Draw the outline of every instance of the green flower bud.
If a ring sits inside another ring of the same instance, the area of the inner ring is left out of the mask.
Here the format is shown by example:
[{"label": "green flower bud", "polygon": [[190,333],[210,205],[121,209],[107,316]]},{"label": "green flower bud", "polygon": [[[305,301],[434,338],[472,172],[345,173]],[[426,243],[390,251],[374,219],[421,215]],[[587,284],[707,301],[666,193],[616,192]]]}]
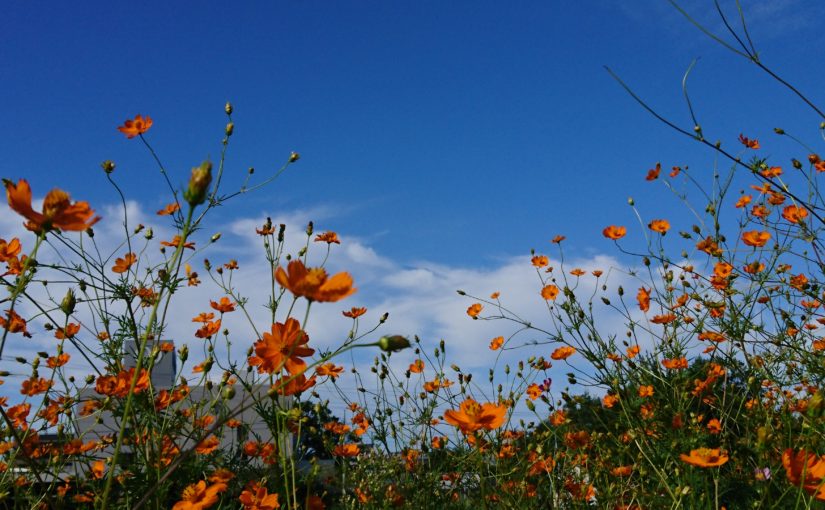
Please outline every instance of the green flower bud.
[{"label": "green flower bud", "polygon": [[233,106],[228,100],[225,105],[225,112],[227,115],[231,115],[233,112]]},{"label": "green flower bud", "polygon": [[101,166],[106,174],[110,174],[114,171],[115,167],[116,166],[114,162],[110,160],[106,160],[101,163]]},{"label": "green flower bud", "polygon": [[76,303],[76,298],[74,293],[72,289],[69,289],[61,302],[60,306],[61,310],[67,316],[71,315],[75,309]]},{"label": "green flower bud", "polygon": [[378,344],[382,351],[391,352],[399,351],[410,347],[411,345],[408,339],[399,335],[388,336],[380,337]]},{"label": "green flower bud", "polygon": [[212,177],[211,172],[212,166],[211,162],[207,161],[197,167],[192,169],[191,177],[187,188],[184,193],[184,197],[190,206],[194,207],[201,204],[205,201],[208,188],[211,183]]}]

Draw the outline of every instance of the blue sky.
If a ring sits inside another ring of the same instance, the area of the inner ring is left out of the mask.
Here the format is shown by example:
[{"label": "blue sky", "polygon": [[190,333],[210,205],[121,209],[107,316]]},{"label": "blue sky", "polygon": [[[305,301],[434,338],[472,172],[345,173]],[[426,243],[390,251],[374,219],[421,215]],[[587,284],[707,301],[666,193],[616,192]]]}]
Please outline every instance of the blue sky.
[{"label": "blue sky", "polygon": [[[138,113],[151,115],[156,123],[148,137],[181,184],[192,165],[218,154],[226,99],[236,104],[236,130],[228,163],[238,185],[249,165],[265,176],[294,149],[304,156],[296,170],[266,191],[232,206],[232,213],[247,214],[328,206],[337,212],[323,226],[365,238],[395,259],[483,264],[539,246],[556,233],[565,233],[577,250],[602,250],[601,229],[607,222],[633,219],[624,205],[626,196],[659,195],[639,179],[655,161],[698,166],[712,161],[707,153],[660,125],[628,98],[601,66],[608,65],[660,110],[688,126],[690,121],[681,98],[680,79],[693,58],[702,57],[690,84],[707,135],[733,144],[740,130],[765,138],[777,122],[803,115],[802,107],[745,61],[735,58],[693,28],[664,1],[610,2],[372,2],[264,2],[227,6],[212,1],[193,5],[166,2],[61,4],[30,2],[9,6],[0,40],[0,63],[5,101],[0,138],[4,177],[29,177],[36,191],[58,186],[97,204],[111,196],[97,165],[109,157],[118,163],[117,177],[132,197],[154,208],[166,200],[155,193],[161,177],[140,144],[123,139],[114,127]],[[816,91],[822,77],[810,70],[823,40],[814,21],[823,9],[816,1],[744,2],[753,15],[752,32],[763,57],[805,90]],[[718,29],[711,2],[690,2],[698,17]]]},{"label": "blue sky", "polygon": [[[225,120],[223,105],[229,99],[235,106],[235,131],[227,160],[226,191],[238,188],[251,165],[260,179],[275,171],[294,149],[303,158],[271,187],[221,208],[216,220],[230,235],[271,215],[298,226],[315,219],[318,230],[336,230],[349,245],[332,265],[355,272],[362,290],[354,304],[396,310],[394,327],[431,336],[473,334],[481,346],[501,332],[464,329],[426,314],[443,313],[447,292],[457,321],[467,304],[451,292],[475,281],[482,295],[510,282],[515,259],[527,260],[530,247],[552,254],[549,240],[558,233],[568,236],[567,255],[587,266],[623,263],[612,244],[601,237],[601,228],[612,223],[629,225],[628,244],[641,243],[643,234],[625,200],[633,195],[645,220],[669,217],[677,230],[691,227],[684,210],[659,184],[644,182],[645,171],[659,161],[665,166],[688,165],[700,176],[709,176],[715,160],[707,150],[664,127],[632,101],[602,67],[607,64],[653,106],[685,127],[691,126],[679,83],[693,58],[702,58],[690,78],[691,95],[707,137],[734,147],[740,131],[784,149],[786,141],[773,139],[772,129],[779,125],[813,140],[819,122],[802,104],[744,59],[738,59],[695,29],[665,1],[589,2],[418,1],[193,3],[171,2],[16,2],[6,6],[0,44],[4,123],[0,124],[0,176],[29,179],[38,197],[57,186],[103,211],[116,202],[98,164],[106,158],[117,162],[115,176],[137,208],[151,213],[169,201],[156,166],[138,140],[126,140],[115,127],[140,112],[156,122],[147,136],[178,184],[186,182],[190,168],[206,158],[218,159]],[[821,20],[825,6],[814,0],[743,1],[753,37],[764,61],[807,93],[821,91]],[[692,14],[721,34],[711,2],[690,2]]]}]

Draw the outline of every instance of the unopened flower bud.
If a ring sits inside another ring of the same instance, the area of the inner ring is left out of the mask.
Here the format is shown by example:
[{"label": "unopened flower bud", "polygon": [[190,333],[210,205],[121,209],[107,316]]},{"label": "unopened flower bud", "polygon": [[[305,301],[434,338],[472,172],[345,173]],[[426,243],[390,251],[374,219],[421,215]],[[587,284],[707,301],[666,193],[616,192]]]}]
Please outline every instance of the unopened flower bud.
[{"label": "unopened flower bud", "polygon": [[181,362],[185,362],[188,358],[189,350],[187,345],[183,345],[178,351],[179,357],[181,361]]},{"label": "unopened flower bud", "polygon": [[391,336],[384,336],[379,339],[378,344],[382,351],[391,352],[399,351],[410,347],[411,345],[409,341],[405,337],[398,335]]},{"label": "unopened flower bud", "polygon": [[76,298],[72,289],[69,289],[61,302],[60,307],[64,314],[68,316],[73,313],[76,305]]},{"label": "unopened flower bud", "polygon": [[106,160],[101,163],[102,170],[103,169],[106,174],[110,174],[114,171],[115,167],[116,166],[114,162],[110,160]]},{"label": "unopened flower bud", "polygon": [[792,164],[794,168],[798,170],[801,169],[802,169],[802,163],[798,160],[794,158],[792,158]]},{"label": "unopened flower bud", "polygon": [[785,133],[784,129],[780,128],[776,127],[778,128],[774,128],[774,132],[779,135],[784,135]]},{"label": "unopened flower bud", "polygon": [[293,163],[299,160],[300,158],[300,154],[296,152],[292,151],[294,152],[291,152],[289,160],[290,163]]},{"label": "unopened flower bud", "polygon": [[145,239],[150,240],[153,238],[153,232],[152,228],[148,228],[145,232],[144,235]]},{"label": "unopened flower bud", "polygon": [[232,136],[234,129],[234,124],[233,122],[229,122],[226,126],[225,131],[226,136]]},{"label": "unopened flower bud", "polygon": [[386,312],[380,317],[379,322],[381,323],[385,323],[388,318],[389,314],[390,313]]},{"label": "unopened flower bud", "polygon": [[217,233],[211,236],[210,240],[213,243],[218,241],[221,237],[221,233]]},{"label": "unopened flower bud", "polygon": [[87,375],[85,379],[86,384],[92,384],[95,380],[95,379],[94,375]]},{"label": "unopened flower bud", "polygon": [[207,160],[198,167],[193,168],[190,180],[187,189],[184,193],[184,197],[192,208],[201,204],[205,201],[208,188],[211,183],[212,177],[211,173],[212,163]]},{"label": "unopened flower bud", "polygon": [[227,115],[231,115],[233,112],[233,106],[228,100],[225,105],[225,112]]}]

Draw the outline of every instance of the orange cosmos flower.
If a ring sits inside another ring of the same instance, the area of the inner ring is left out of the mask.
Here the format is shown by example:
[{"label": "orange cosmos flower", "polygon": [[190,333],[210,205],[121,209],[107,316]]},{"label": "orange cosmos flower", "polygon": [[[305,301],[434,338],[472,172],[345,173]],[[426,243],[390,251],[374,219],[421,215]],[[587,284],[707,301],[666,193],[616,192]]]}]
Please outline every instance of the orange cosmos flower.
[{"label": "orange cosmos flower", "polygon": [[648,170],[648,172],[646,176],[646,181],[650,181],[654,180],[658,178],[661,171],[661,163],[657,162],[654,169],[652,169]]},{"label": "orange cosmos flower", "polygon": [[633,345],[635,346],[631,346],[626,349],[626,354],[628,359],[632,359],[638,355],[640,351],[640,347],[637,345]]},{"label": "orange cosmos flower", "polygon": [[28,220],[24,225],[28,230],[36,232],[48,231],[52,229],[59,229],[65,231],[83,231],[92,226],[99,221],[101,217],[95,217],[87,202],[81,201],[72,203],[68,194],[60,189],[53,189],[45,197],[41,213],[32,210],[32,191],[26,179],[20,179],[16,185],[12,181],[4,180],[8,203],[13,210]]},{"label": "orange cosmos flower", "polygon": [[31,409],[31,405],[28,403],[24,403],[13,406],[7,409],[6,414],[12,422],[15,427],[24,429],[28,427],[26,419]]},{"label": "orange cosmos flower", "polygon": [[33,336],[28,332],[26,320],[24,319],[13,310],[9,309],[6,312],[6,318],[0,316],[0,328],[7,329],[11,333],[22,333],[25,337],[30,338]]},{"label": "orange cosmos flower", "polygon": [[219,446],[220,440],[216,437],[211,435],[204,439],[196,445],[195,450],[198,454],[206,455],[214,451]]},{"label": "orange cosmos flower", "polygon": [[358,307],[352,307],[350,311],[342,311],[343,316],[354,319],[363,315],[367,312],[367,308],[365,307],[356,308]]},{"label": "orange cosmos flower", "polygon": [[752,196],[750,195],[742,195],[737,201],[735,205],[736,208],[742,208],[749,204],[752,200]]},{"label": "orange cosmos flower", "polygon": [[566,237],[561,235],[556,235],[551,241],[552,243],[557,244],[561,243],[562,241],[566,239]]},{"label": "orange cosmos flower", "polygon": [[143,117],[139,114],[132,120],[126,120],[123,125],[117,128],[120,132],[126,135],[127,139],[131,139],[148,131],[151,127],[153,123],[152,119],[149,116]]},{"label": "orange cosmos flower", "polygon": [[633,465],[627,465],[623,466],[616,467],[611,470],[611,474],[618,477],[622,477],[631,476],[633,469]]},{"label": "orange cosmos flower", "polygon": [[6,262],[12,259],[17,257],[21,250],[22,249],[21,244],[18,238],[14,238],[10,241],[6,241],[0,237],[0,262]]},{"label": "orange cosmos flower", "polygon": [[709,420],[706,426],[708,432],[715,435],[721,433],[722,427],[720,420],[716,418],[712,418],[714,419]]},{"label": "orange cosmos flower", "polygon": [[763,247],[770,240],[771,236],[770,232],[764,231],[758,231],[754,230],[752,231],[744,232],[742,235],[742,239],[743,243],[749,246],[756,247]]},{"label": "orange cosmos flower", "polygon": [[782,173],[782,168],[778,166],[773,166],[775,167],[770,167],[764,168],[759,172],[763,177],[768,178],[772,178],[779,177]]},{"label": "orange cosmos flower", "polygon": [[226,490],[227,485],[223,483],[217,483],[207,486],[205,481],[200,481],[186,487],[182,494],[182,499],[173,506],[171,510],[203,510],[212,506],[218,501],[218,494]]},{"label": "orange cosmos flower", "polygon": [[210,313],[202,312],[200,314],[192,319],[192,322],[203,323],[207,323],[214,319],[214,313]]},{"label": "orange cosmos flower", "polygon": [[75,336],[80,330],[80,325],[76,323],[71,323],[71,322],[66,325],[65,329],[61,327],[57,328],[54,335],[56,339],[62,339],[71,338]]},{"label": "orange cosmos flower", "polygon": [[221,320],[220,319],[210,322],[206,322],[203,326],[196,331],[195,337],[205,339],[217,334],[220,329],[221,325]]},{"label": "orange cosmos flower", "polygon": [[249,365],[258,366],[258,373],[272,373],[280,372],[283,367],[292,375],[299,374],[306,370],[306,362],[300,358],[310,356],[316,351],[306,346],[309,339],[307,334],[301,330],[299,322],[293,318],[288,318],[285,324],[279,323],[272,324],[271,333],[264,333],[262,339],[254,344],[256,355],[249,358]]},{"label": "orange cosmos flower", "polygon": [[577,277],[585,274],[585,271],[579,268],[576,268],[570,271],[570,275],[577,276]]},{"label": "orange cosmos flower", "polygon": [[445,378],[443,381],[439,378],[436,378],[432,381],[428,381],[423,384],[423,389],[428,392],[431,393],[441,388],[446,388],[452,385],[454,383]]},{"label": "orange cosmos flower", "polygon": [[235,311],[235,304],[227,297],[225,296],[220,299],[220,302],[210,301],[211,308],[219,312],[223,313],[227,313]]},{"label": "orange cosmos flower", "polygon": [[605,228],[602,233],[607,238],[614,240],[618,240],[626,235],[626,227],[612,225]]},{"label": "orange cosmos flower", "polygon": [[70,355],[66,353],[62,353],[57,356],[53,356],[48,358],[47,363],[48,368],[57,368],[66,365],[70,358]]},{"label": "orange cosmos flower", "polygon": [[503,345],[504,341],[504,339],[502,335],[491,340],[491,341],[489,346],[490,350],[497,350]]},{"label": "orange cosmos flower", "polygon": [[44,393],[50,389],[52,385],[52,382],[43,378],[35,378],[33,377],[23,381],[21,385],[21,389],[20,393],[29,396],[33,396],[39,394]]},{"label": "orange cosmos flower", "polygon": [[554,360],[563,360],[568,358],[577,352],[575,348],[570,346],[563,346],[554,350],[550,357]]},{"label": "orange cosmos flower", "polygon": [[334,449],[332,453],[336,456],[341,457],[354,457],[360,454],[360,448],[357,444],[353,443],[346,443],[348,444],[337,445]]},{"label": "orange cosmos flower", "polygon": [[318,234],[314,240],[316,242],[325,242],[328,244],[340,244],[340,241],[338,237],[337,233],[331,231]]},{"label": "orange cosmos flower", "polygon": [[643,385],[638,388],[638,395],[643,398],[651,396],[654,394],[654,387],[651,385]]},{"label": "orange cosmos flower", "polygon": [[760,145],[758,139],[750,139],[742,134],[740,132],[739,139],[740,143],[746,147],[755,150],[760,149]]},{"label": "orange cosmos flower", "polygon": [[[161,241],[160,244],[162,246],[177,248],[181,244],[182,240],[180,235],[175,235],[171,241]],[[183,243],[183,248],[187,248],[193,250],[195,249],[195,243],[190,241]]]},{"label": "orange cosmos flower", "polygon": [[670,225],[668,221],[663,219],[654,220],[648,225],[651,230],[659,233],[663,235],[670,229]]},{"label": "orange cosmos flower", "polygon": [[688,366],[688,362],[686,358],[682,357],[681,358],[663,359],[661,363],[665,368],[675,370],[686,369]]},{"label": "orange cosmos flower", "polygon": [[809,214],[807,210],[801,207],[794,205],[789,205],[784,208],[782,214],[783,218],[792,223],[799,223],[803,221]]},{"label": "orange cosmos flower", "polygon": [[329,278],[324,268],[306,268],[301,260],[294,260],[289,263],[286,271],[280,267],[276,268],[275,278],[280,285],[289,290],[297,297],[304,297],[311,301],[326,302],[336,302],[356,292],[352,278],[349,273],[341,272]]},{"label": "orange cosmos flower", "polygon": [[544,286],[541,292],[541,296],[546,300],[554,300],[558,297],[559,290],[557,286],[552,284]]},{"label": "orange cosmos flower", "polygon": [[708,340],[715,343],[720,343],[726,341],[726,337],[719,333],[711,331],[702,331],[698,336],[698,340]]},{"label": "orange cosmos flower", "polygon": [[751,214],[756,217],[762,219],[767,218],[770,214],[771,211],[768,208],[761,204],[753,206],[751,210]]},{"label": "orange cosmos flower", "polygon": [[802,450],[795,453],[789,448],[784,451],[782,457],[783,464],[788,479],[792,484],[800,486],[807,492],[819,500],[825,500],[825,490],[821,486],[825,477],[825,456],[821,456]]},{"label": "orange cosmos flower", "polygon": [[480,429],[493,430],[502,426],[506,412],[506,407],[502,405],[497,405],[490,403],[481,404],[470,398],[461,403],[458,410],[449,410],[445,411],[444,416],[445,421],[450,424],[459,428],[464,434],[473,433]]},{"label": "orange cosmos flower", "polygon": [[722,253],[717,243],[710,237],[706,237],[706,238],[700,241],[696,245],[697,249],[706,253],[710,255],[716,256]]},{"label": "orange cosmos flower", "polygon": [[676,320],[676,315],[672,314],[664,314],[662,315],[655,315],[651,320],[652,323],[657,324],[668,324]]},{"label": "orange cosmos flower", "polygon": [[229,469],[219,468],[214,471],[208,478],[210,482],[216,483],[218,482],[223,483],[227,483],[235,477],[234,473],[228,470]]},{"label": "orange cosmos flower", "polygon": [[637,300],[641,311],[645,312],[649,311],[650,307],[650,290],[643,287],[640,287],[637,294]]},{"label": "orange cosmos flower", "polygon": [[733,266],[726,262],[718,262],[714,267],[713,271],[715,275],[722,278],[726,278],[731,275],[733,270]]},{"label": "orange cosmos flower", "polygon": [[542,394],[542,390],[538,384],[533,383],[526,389],[526,393],[531,400],[535,400],[539,398]]},{"label": "orange cosmos flower", "polygon": [[680,459],[684,462],[691,465],[704,468],[711,467],[717,467],[726,463],[729,459],[728,455],[722,452],[717,448],[713,449],[704,447],[697,449],[691,450],[689,455],[685,454],[680,454]]},{"label": "orange cosmos flower", "polygon": [[619,397],[616,395],[612,394],[608,394],[603,397],[602,402],[603,406],[606,408],[612,408],[619,401]]},{"label": "orange cosmos flower", "polygon": [[132,253],[128,253],[122,258],[116,258],[115,264],[112,268],[113,272],[118,274],[126,272],[137,260],[136,254]]},{"label": "orange cosmos flower", "polygon": [[765,265],[759,261],[755,261],[751,263],[744,266],[743,269],[746,273],[751,274],[755,274],[760,272],[765,269]]},{"label": "orange cosmos flower", "polygon": [[333,379],[335,379],[340,376],[344,369],[342,366],[337,366],[333,363],[325,363],[315,368],[317,376],[327,376]]},{"label": "orange cosmos flower", "polygon": [[532,265],[538,268],[544,267],[549,264],[549,260],[547,256],[543,255],[536,255],[531,258]]},{"label": "orange cosmos flower", "polygon": [[156,214],[162,216],[167,215],[171,215],[180,210],[180,205],[177,203],[170,203],[165,206],[164,209],[159,210]]},{"label": "orange cosmos flower", "polygon": [[280,506],[277,493],[269,494],[267,488],[254,481],[240,494],[239,499],[243,506],[244,510],[273,510],[281,507]]},{"label": "orange cosmos flower", "polygon": [[470,316],[470,317],[475,318],[479,315],[483,308],[483,307],[484,306],[479,303],[475,303],[469,307],[468,308],[466,313]]},{"label": "orange cosmos flower", "polygon": [[422,373],[425,367],[425,363],[421,359],[417,359],[414,363],[410,364],[409,369],[410,373]]}]

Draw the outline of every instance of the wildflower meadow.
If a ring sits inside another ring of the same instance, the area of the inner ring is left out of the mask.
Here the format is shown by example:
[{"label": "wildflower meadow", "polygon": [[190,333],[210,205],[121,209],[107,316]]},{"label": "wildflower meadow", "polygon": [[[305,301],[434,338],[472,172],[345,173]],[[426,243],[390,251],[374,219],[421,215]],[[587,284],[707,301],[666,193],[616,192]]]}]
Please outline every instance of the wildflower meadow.
[{"label": "wildflower meadow", "polygon": [[[686,125],[665,115],[610,68],[611,84],[677,136],[689,138],[715,159],[714,167],[692,167],[651,149],[651,165],[626,178],[639,189],[658,186],[660,200],[676,203],[683,217],[649,216],[628,199],[637,223],[604,222],[600,241],[630,264],[622,267],[575,267],[564,230],[540,234],[522,264],[536,273],[529,299],[544,306],[541,321],[524,319],[512,297],[492,287],[478,294],[455,288],[467,311],[459,319],[489,326],[490,335],[474,340],[490,365],[489,373],[467,370],[454,360],[451,340],[396,334],[392,316],[358,305],[358,291],[366,284],[326,267],[347,244],[337,233],[309,222],[299,231],[265,217],[249,230],[268,265],[264,281],[244,280],[245,267],[225,251],[211,225],[238,202],[258,193],[290,194],[291,174],[303,171],[300,153],[286,152],[278,169],[239,171],[227,161],[236,139],[233,103],[226,102],[214,158],[193,157],[190,171],[168,167],[152,129],[165,122],[161,111],[132,115],[110,131],[154,166],[145,183],[167,203],[145,225],[134,221],[116,159],[103,161],[96,178],[109,187],[113,210],[83,199],[85,184],[65,173],[51,190],[34,188],[23,169],[2,169],[8,214],[25,227],[25,236],[0,235],[0,383],[6,391],[0,404],[0,507],[13,509],[295,509],[382,508],[453,509],[507,508],[712,509],[825,507],[825,265],[823,180],[825,116],[813,100],[759,58],[744,22],[719,13],[722,37],[685,15],[721,45],[808,109],[810,124],[795,133],[788,126],[753,126],[753,130],[708,140],[687,87],[689,68],[682,85],[692,122]],[[349,325],[334,348],[319,348],[313,340],[313,324],[328,315],[344,316]],[[8,352],[39,337],[50,341],[51,349],[8,360]],[[185,317],[174,304],[189,295],[203,306]],[[116,215],[117,230],[96,231],[103,214]],[[268,295],[265,301],[248,298],[251,284]],[[793,141],[796,151],[777,150],[777,140]],[[173,326],[188,328],[189,337],[172,336]],[[355,364],[354,353],[373,361]],[[354,380],[351,392],[338,381]],[[604,324],[607,313],[622,319]]]}]

